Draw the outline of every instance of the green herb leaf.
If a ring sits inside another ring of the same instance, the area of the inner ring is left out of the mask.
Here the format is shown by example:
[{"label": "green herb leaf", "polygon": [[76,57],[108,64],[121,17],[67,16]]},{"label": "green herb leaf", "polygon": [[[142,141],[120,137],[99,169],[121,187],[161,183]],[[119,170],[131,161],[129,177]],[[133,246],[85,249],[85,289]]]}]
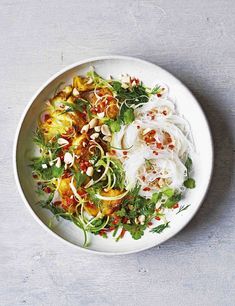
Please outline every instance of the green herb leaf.
[{"label": "green herb leaf", "polygon": [[114,120],[111,119],[106,122],[110,129],[112,133],[114,133],[120,131],[121,127],[121,121],[120,119]]},{"label": "green herb leaf", "polygon": [[184,186],[187,188],[192,189],[196,187],[196,184],[194,179],[193,178],[189,178],[185,181],[184,182]]},{"label": "green herb leaf", "polygon": [[156,85],[151,91],[150,93],[153,94],[157,94],[159,91],[161,87],[158,85]]},{"label": "green herb leaf", "polygon": [[131,108],[127,109],[124,113],[123,118],[124,116],[124,122],[125,124],[129,124],[133,122],[135,119],[134,112],[133,108]]},{"label": "green herb leaf", "polygon": [[73,170],[73,172],[75,179],[76,183],[76,187],[79,188],[85,181],[87,177],[87,175],[86,174],[81,172],[80,170],[76,171]]},{"label": "green herb leaf", "polygon": [[191,172],[192,164],[192,159],[189,157],[188,157],[185,163],[185,167],[187,168],[187,172],[189,175],[190,170]]},{"label": "green herb leaf", "polygon": [[174,189],[168,188],[169,189],[164,189],[166,190],[162,191],[163,194],[169,197],[172,197],[174,194]]},{"label": "green herb leaf", "polygon": [[141,238],[144,234],[144,229],[145,231],[146,226],[142,225],[130,224],[124,224],[123,227],[125,230],[129,231],[133,239],[137,240]]},{"label": "green herb leaf", "polygon": [[185,206],[183,205],[179,207],[179,209],[176,214],[177,214],[187,209],[190,205],[190,204],[186,205]]},{"label": "green herb leaf", "polygon": [[167,199],[168,200],[164,203],[164,207],[168,208],[172,208],[175,204],[181,200],[181,194],[174,194],[174,195]]},{"label": "green herb leaf", "polygon": [[104,79],[98,74],[93,70],[92,70],[88,72],[87,73],[87,77],[93,78],[92,79],[93,81],[96,86],[101,87],[107,87],[112,88],[108,81]]},{"label": "green herb leaf", "polygon": [[162,193],[156,193],[158,192],[154,193],[153,193],[151,198],[151,202],[156,204],[161,197],[162,195]]},{"label": "green herb leaf", "polygon": [[111,84],[113,88],[114,92],[115,91],[120,102],[124,102],[125,101],[127,105],[136,104],[140,104],[148,102],[149,98],[148,93],[147,95],[146,89],[141,82],[140,84],[139,84],[130,88],[123,88],[121,82],[117,81],[113,81]]},{"label": "green herb leaf", "polygon": [[167,222],[167,223],[162,224],[156,227],[152,228],[154,229],[151,229],[150,233],[151,232],[160,234],[163,230],[169,227],[169,223],[171,222]]},{"label": "green herb leaf", "polygon": [[120,217],[124,217],[128,214],[127,213],[124,207],[121,208],[121,209],[116,212],[116,215]]}]

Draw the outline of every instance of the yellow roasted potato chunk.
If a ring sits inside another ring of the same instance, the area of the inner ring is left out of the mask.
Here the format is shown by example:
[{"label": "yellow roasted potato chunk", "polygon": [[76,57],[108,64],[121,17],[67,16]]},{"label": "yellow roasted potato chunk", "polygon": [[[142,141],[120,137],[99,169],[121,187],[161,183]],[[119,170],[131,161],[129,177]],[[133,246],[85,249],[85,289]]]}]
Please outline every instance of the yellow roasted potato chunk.
[{"label": "yellow roasted potato chunk", "polygon": [[65,98],[69,97],[69,96],[72,92],[73,88],[72,90],[72,86],[65,86],[63,90],[62,89],[62,93],[65,93],[63,94],[67,97]]},{"label": "yellow roasted potato chunk", "polygon": [[114,119],[118,116],[119,112],[119,108],[116,100],[115,99],[111,99],[113,100],[110,100],[106,109],[107,118],[108,117],[112,119]]},{"label": "yellow roasted potato chunk", "polygon": [[71,180],[69,179],[71,178],[64,178],[60,180],[58,187],[58,192],[59,192],[61,197],[63,198],[65,196],[69,196],[73,195],[72,191],[69,185]]},{"label": "yellow roasted potato chunk", "polygon": [[[113,213],[116,208],[121,204],[122,200],[122,199],[118,200],[103,200],[100,205],[101,211],[104,215],[109,215]],[[115,189],[112,189],[106,192],[104,191],[101,191],[100,195],[107,197],[114,197],[120,195],[123,191]]]},{"label": "yellow roasted potato chunk", "polygon": [[74,146],[75,154],[80,155],[81,151],[83,147],[83,142],[87,139],[87,135],[85,134],[81,134],[80,136],[74,137],[72,142],[72,146]]},{"label": "yellow roasted potato chunk", "polygon": [[94,89],[94,85],[92,82],[91,84],[89,83],[88,85],[89,79],[85,77],[75,76],[73,79],[73,87],[74,87],[79,91],[83,92],[84,91],[88,91]]},{"label": "yellow roasted potato chunk", "polygon": [[89,202],[87,203],[85,203],[84,206],[85,211],[89,214],[93,216],[96,216],[98,214],[99,210],[95,205]]}]

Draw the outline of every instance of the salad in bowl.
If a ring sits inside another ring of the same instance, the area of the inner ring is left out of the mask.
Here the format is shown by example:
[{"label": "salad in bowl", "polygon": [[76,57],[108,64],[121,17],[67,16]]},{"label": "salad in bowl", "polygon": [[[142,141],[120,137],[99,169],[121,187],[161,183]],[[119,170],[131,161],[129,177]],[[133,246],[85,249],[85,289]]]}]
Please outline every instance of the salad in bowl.
[{"label": "salad in bowl", "polygon": [[99,75],[92,66],[85,75],[75,75],[69,85],[59,84],[55,89],[55,93],[49,100],[45,101],[43,111],[38,115],[37,126],[32,140],[37,147],[37,151],[31,158],[30,164],[35,186],[35,191],[40,197],[40,201],[35,205],[40,205],[44,209],[50,210],[52,214],[49,226],[53,227],[56,220],[66,219],[82,230],[84,234],[84,247],[88,246],[94,234],[104,238],[118,241],[129,234],[134,240],[141,239],[147,230],[154,235],[160,234],[172,225],[167,217],[168,212],[176,215],[185,211],[190,205],[181,204],[186,188],[193,189],[196,184],[192,176],[194,147],[189,124],[179,113],[175,104],[169,97],[167,84],[157,84],[151,88],[147,87],[139,78],[124,73],[117,79],[110,76],[106,78]]}]

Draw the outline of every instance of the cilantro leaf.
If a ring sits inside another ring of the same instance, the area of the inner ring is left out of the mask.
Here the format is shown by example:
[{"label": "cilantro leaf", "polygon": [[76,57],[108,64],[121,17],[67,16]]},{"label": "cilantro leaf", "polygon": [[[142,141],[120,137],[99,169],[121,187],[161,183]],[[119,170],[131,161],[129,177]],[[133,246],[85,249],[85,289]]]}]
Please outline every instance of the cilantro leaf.
[{"label": "cilantro leaf", "polygon": [[79,170],[77,171],[73,171],[73,172],[75,179],[76,183],[76,187],[79,188],[85,181],[87,177],[88,176],[84,173],[83,173]]},{"label": "cilantro leaf", "polygon": [[114,133],[120,131],[121,127],[121,121],[120,119],[114,120],[111,119],[106,122],[110,129],[112,133]]},{"label": "cilantro leaf", "polygon": [[151,201],[152,203],[156,204],[161,197],[162,195],[163,194],[159,193],[156,192],[152,194]]},{"label": "cilantro leaf", "polygon": [[179,201],[181,200],[181,194],[174,194],[174,195],[167,199],[167,200],[164,204],[165,207],[168,208],[172,208],[174,205],[175,204]]},{"label": "cilantro leaf", "polygon": [[185,181],[184,182],[184,186],[187,188],[192,189],[196,187],[196,184],[194,179],[193,178],[189,178]]},{"label": "cilantro leaf", "polygon": [[116,215],[120,217],[124,217],[128,214],[127,213],[124,207],[121,208],[121,209],[116,212]]},{"label": "cilantro leaf", "polygon": [[162,192],[162,193],[167,196],[170,197],[172,197],[174,194],[174,190],[170,188],[166,189]]},{"label": "cilantro leaf", "polygon": [[117,81],[113,81],[111,84],[113,88],[117,95],[117,97],[121,102],[126,101],[126,102],[128,105],[133,104],[137,104],[144,103],[148,102],[149,98],[145,88],[142,83],[139,84],[130,88],[123,88],[121,82]]},{"label": "cilantro leaf", "polygon": [[141,238],[144,234],[144,231],[146,227],[145,225],[129,224],[124,224],[123,227],[125,230],[129,231],[133,239],[137,240]]},{"label": "cilantro leaf", "polygon": [[135,119],[134,112],[133,108],[130,108],[126,109],[123,115],[124,122],[125,124],[129,124],[133,122]]}]

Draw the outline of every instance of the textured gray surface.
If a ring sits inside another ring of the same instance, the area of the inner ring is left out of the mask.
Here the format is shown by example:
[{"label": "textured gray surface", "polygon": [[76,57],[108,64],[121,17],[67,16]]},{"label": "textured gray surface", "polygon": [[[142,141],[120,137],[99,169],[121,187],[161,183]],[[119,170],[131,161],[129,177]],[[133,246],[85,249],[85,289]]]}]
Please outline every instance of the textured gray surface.
[{"label": "textured gray surface", "polygon": [[[177,1],[75,1],[26,1],[0,0],[0,95],[1,99],[0,128],[0,172],[1,194],[0,235],[0,305],[7,305],[190,305],[235,305],[235,199],[234,186],[235,76],[235,2],[226,0],[198,1],[189,0]],[[155,62],[171,72],[185,83],[195,94],[206,113],[212,129],[215,145],[215,169],[210,190],[202,207],[190,224],[178,235],[161,246],[142,253],[118,257],[110,257],[87,255],[61,243],[44,231],[29,214],[17,192],[12,172],[12,144],[17,122],[29,99],[36,89],[51,75],[63,67],[83,58],[110,53],[135,56]]]}]

